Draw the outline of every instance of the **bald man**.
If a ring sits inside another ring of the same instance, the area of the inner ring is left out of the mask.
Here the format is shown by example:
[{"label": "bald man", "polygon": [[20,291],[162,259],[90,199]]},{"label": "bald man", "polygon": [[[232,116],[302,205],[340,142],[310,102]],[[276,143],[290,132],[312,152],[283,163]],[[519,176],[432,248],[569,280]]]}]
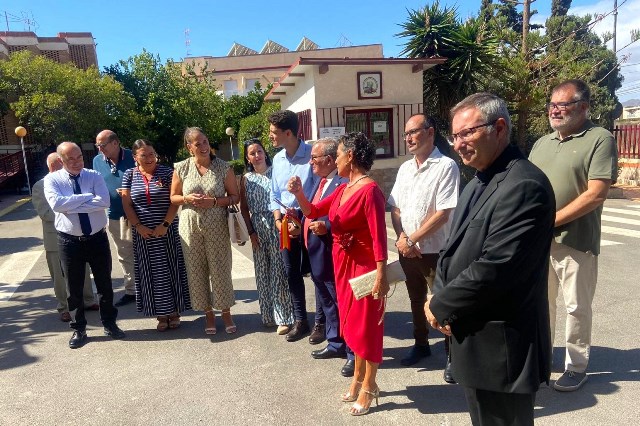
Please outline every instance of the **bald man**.
[{"label": "bald man", "polygon": [[[44,195],[44,178],[35,183],[32,189],[32,203],[42,221],[43,235],[43,240],[47,263],[51,279],[52,278],[55,297],[58,302],[57,310],[60,315],[60,320],[64,322],[71,322],[71,317],[68,307],[68,294],[67,287],[60,262],[57,239],[57,233],[55,229],[54,222],[55,217]],[[99,305],[95,302],[89,270],[87,269],[85,275],[83,291],[83,298],[85,310],[99,310]],[[62,163],[57,153],[52,153],[47,156],[46,162],[49,173],[62,169]]]},{"label": "bald man", "polygon": [[69,309],[73,316],[70,325],[74,331],[68,346],[73,349],[80,348],[87,341],[86,322],[82,300],[82,289],[87,262],[91,267],[99,297],[99,307],[101,320],[104,327],[104,334],[116,339],[125,338],[125,333],[116,326],[117,309],[113,306],[113,293],[111,277],[112,261],[109,240],[106,232],[107,218],[105,210],[109,207],[109,193],[103,179],[96,171],[84,168],[83,155],[79,146],[72,142],[63,142],[56,148],[64,168],[47,175],[44,182],[45,196],[49,205],[54,212],[60,258],[69,291]]},{"label": "bald man", "polygon": [[132,237],[130,224],[127,220],[118,190],[122,185],[122,179],[126,170],[136,166],[131,151],[120,146],[120,141],[116,133],[110,130],[103,130],[96,137],[96,148],[100,153],[93,158],[93,169],[102,175],[108,189],[110,198],[110,206],[108,210],[108,232],[115,244],[119,263],[123,272],[125,293],[115,305],[120,307],[135,301],[135,293]]}]

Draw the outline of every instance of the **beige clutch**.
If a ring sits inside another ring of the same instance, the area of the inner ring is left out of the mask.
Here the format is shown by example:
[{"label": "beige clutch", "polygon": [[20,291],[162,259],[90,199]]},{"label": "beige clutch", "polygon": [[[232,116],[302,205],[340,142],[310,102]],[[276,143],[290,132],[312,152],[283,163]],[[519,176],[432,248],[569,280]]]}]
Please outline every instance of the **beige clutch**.
[{"label": "beige clutch", "polygon": [[[374,270],[359,276],[348,280],[350,284],[356,299],[359,300],[364,297],[371,294],[375,282],[377,270]],[[394,261],[387,264],[387,279],[390,285],[407,280],[399,261]]]}]

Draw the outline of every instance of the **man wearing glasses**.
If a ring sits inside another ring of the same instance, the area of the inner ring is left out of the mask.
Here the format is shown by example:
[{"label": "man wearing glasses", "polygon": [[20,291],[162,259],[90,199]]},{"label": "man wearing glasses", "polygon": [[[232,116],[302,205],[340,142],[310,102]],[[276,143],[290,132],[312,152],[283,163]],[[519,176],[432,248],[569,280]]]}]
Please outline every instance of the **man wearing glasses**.
[{"label": "man wearing glasses", "polygon": [[510,144],[511,122],[506,102],[493,94],[479,93],[466,98],[451,109],[453,146],[465,164],[477,170],[476,176],[466,186],[459,199],[446,245],[438,260],[433,294],[425,305],[425,313],[431,326],[452,337],[450,349],[453,377],[463,387],[473,425],[534,425],[534,396],[541,382],[549,382],[551,354],[547,292],[547,271],[555,210],[555,201],[551,184],[543,172],[528,161],[516,146]]},{"label": "man wearing glasses", "polygon": [[100,153],[93,158],[93,169],[101,174],[108,188],[111,202],[108,212],[108,231],[115,244],[119,262],[123,272],[125,293],[114,305],[118,307],[135,301],[134,267],[133,262],[133,246],[130,225],[126,219],[119,191],[122,185],[122,178],[126,170],[136,166],[131,151],[120,146],[120,142],[116,133],[110,130],[103,130],[96,137],[96,148]]},{"label": "man wearing glasses", "polygon": [[549,121],[554,132],[539,139],[535,144],[530,154],[530,160],[546,173],[554,189],[557,208],[553,241],[552,241],[548,284],[550,320],[552,342],[555,335],[556,315],[556,299],[560,288],[567,307],[565,373],[553,384],[557,391],[573,391],[579,389],[587,379],[586,370],[589,359],[592,319],[592,305],[597,279],[597,260],[600,249],[601,213],[611,183],[615,182],[617,174],[617,149],[613,135],[602,127],[595,126],[588,118],[590,99],[590,90],[586,83],[580,80],[568,80],[555,87],[547,106]]},{"label": "man wearing glasses", "polygon": [[[388,199],[391,210],[392,223],[397,236],[396,243],[402,268],[405,273],[412,314],[414,343],[406,357],[401,360],[401,365],[410,366],[431,355],[428,339],[428,327],[424,312],[424,305],[432,285],[439,251],[444,248],[452,217],[452,212],[457,204],[459,188],[459,169],[453,160],[442,155],[434,144],[436,129],[435,120],[423,114],[417,114],[410,117],[405,126],[404,138],[409,153],[413,154],[413,158],[402,164],[399,168],[394,186]],[[452,381],[449,371],[445,371],[445,380]]]}]

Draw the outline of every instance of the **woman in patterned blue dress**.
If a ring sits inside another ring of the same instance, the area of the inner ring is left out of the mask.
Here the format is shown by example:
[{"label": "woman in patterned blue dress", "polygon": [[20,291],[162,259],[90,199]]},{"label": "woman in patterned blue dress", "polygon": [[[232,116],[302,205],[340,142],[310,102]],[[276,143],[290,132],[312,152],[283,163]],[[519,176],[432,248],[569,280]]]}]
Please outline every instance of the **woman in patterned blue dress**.
[{"label": "woman in patterned blue dress", "polygon": [[180,312],[191,309],[186,272],[178,232],[177,206],[170,204],[170,192],[173,170],[167,166],[158,164],[156,152],[150,142],[140,139],[135,142],[132,149],[137,166],[126,171],[123,180],[121,194],[126,215],[133,227],[134,267],[137,310],[147,316],[157,316],[157,331],[164,331],[170,328],[177,328],[180,324]]},{"label": "woman in patterned blue dress", "polygon": [[279,250],[279,237],[275,227],[273,215],[270,208],[271,166],[271,161],[259,140],[255,139],[245,142],[245,153],[244,160],[247,173],[242,177],[240,190],[241,204],[241,211],[249,229],[253,251],[257,290],[259,303],[263,324],[268,327],[278,325],[277,334],[286,334],[294,320],[292,303],[283,262]]}]

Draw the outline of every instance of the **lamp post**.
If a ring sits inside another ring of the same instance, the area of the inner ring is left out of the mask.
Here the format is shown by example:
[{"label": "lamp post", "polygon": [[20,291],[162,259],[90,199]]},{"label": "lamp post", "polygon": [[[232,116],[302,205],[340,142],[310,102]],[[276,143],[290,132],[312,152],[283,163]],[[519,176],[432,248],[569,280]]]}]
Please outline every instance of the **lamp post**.
[{"label": "lamp post", "polygon": [[227,127],[225,131],[226,135],[230,136],[229,137],[230,143],[230,147],[232,160],[235,160],[235,157],[233,149],[232,138],[235,132],[233,127]]},{"label": "lamp post", "polygon": [[27,162],[26,155],[23,138],[27,135],[27,131],[23,126],[19,126],[15,128],[15,134],[20,138],[23,157],[24,164],[25,168],[25,172],[27,180],[27,184],[29,195],[31,195],[31,189],[29,175]]}]

